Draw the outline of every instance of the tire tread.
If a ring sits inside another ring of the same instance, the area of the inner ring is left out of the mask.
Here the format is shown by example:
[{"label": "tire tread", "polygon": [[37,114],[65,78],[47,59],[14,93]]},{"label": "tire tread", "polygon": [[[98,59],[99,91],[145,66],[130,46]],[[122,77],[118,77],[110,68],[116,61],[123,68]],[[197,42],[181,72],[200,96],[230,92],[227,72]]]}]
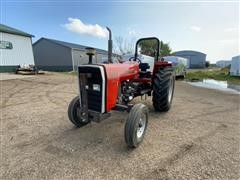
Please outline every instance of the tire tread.
[{"label": "tire tread", "polygon": [[[154,79],[153,82],[153,97],[152,99],[154,108],[156,111],[165,112],[169,110],[170,109],[172,100],[171,101],[169,104],[168,100],[169,86],[170,78],[173,78],[173,93],[174,91],[174,85],[175,81],[174,70],[172,67],[167,67],[163,68],[160,68],[158,73],[156,74]],[[174,77],[171,77],[172,76]],[[173,99],[173,96],[172,97]]]},{"label": "tire tread", "polygon": [[130,148],[134,148],[138,146],[140,142],[138,142],[136,141],[135,132],[135,128],[136,124],[138,121],[142,113],[145,113],[146,117],[146,124],[145,131],[142,137],[142,140],[146,131],[148,120],[148,108],[144,105],[140,103],[135,105],[134,106],[130,112],[127,118],[127,119],[124,130],[125,137],[125,141],[126,143]]}]

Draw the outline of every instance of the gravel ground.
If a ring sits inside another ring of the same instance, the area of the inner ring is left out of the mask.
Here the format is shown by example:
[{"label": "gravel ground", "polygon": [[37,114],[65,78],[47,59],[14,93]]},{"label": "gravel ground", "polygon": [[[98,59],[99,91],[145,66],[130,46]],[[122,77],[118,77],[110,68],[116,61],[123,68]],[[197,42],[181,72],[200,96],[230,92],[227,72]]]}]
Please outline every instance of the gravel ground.
[{"label": "gravel ground", "polygon": [[[144,102],[150,109],[149,124],[144,141],[136,150],[128,149],[124,141],[124,126],[127,113],[113,112],[111,117],[101,123],[93,123],[79,129],[74,128],[68,119],[67,114],[68,104],[77,93],[77,81],[74,76],[64,75],[49,74],[27,78],[1,81],[1,156],[0,179],[130,179],[240,179],[240,147],[239,114],[240,96],[235,94],[229,94],[219,91],[194,87],[184,82],[177,82],[175,92],[172,109],[167,113],[154,113],[150,98]],[[134,101],[139,102],[140,98]]]},{"label": "gravel ground", "polygon": [[19,79],[25,78],[34,77],[34,75],[22,75],[18,74],[6,73],[0,73],[0,81],[4,80]]}]

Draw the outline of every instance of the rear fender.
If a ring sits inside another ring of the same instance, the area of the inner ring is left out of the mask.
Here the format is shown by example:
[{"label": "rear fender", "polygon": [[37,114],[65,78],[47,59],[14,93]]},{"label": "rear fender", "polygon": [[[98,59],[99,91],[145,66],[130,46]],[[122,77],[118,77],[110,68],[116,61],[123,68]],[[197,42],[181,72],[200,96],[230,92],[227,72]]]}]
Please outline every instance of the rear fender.
[{"label": "rear fender", "polygon": [[156,63],[155,61],[153,72],[153,77],[155,77],[155,75],[159,70],[161,68],[172,67],[172,63],[171,62],[163,61],[157,61]]}]

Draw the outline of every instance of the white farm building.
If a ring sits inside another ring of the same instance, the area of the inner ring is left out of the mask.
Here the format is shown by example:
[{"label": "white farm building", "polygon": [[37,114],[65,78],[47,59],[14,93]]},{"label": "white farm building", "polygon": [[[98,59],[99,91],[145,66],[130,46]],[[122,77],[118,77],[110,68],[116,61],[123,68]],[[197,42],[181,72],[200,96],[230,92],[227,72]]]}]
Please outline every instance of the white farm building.
[{"label": "white farm building", "polygon": [[232,58],[230,71],[230,75],[233,76],[240,76],[240,55],[233,57]]},{"label": "white farm building", "polygon": [[181,51],[178,51],[174,53],[174,55],[180,57],[188,59],[188,68],[191,69],[205,68],[206,66],[206,57],[207,55],[201,52],[189,50],[185,50]]},{"label": "white farm building", "polygon": [[16,67],[17,66],[23,64],[34,64],[34,59],[32,47],[32,39],[33,35],[27,33],[17,29],[1,24],[0,25],[0,55],[1,59],[0,64],[0,72],[6,72],[15,71]]},{"label": "white farm building", "polygon": [[226,67],[231,65],[231,60],[221,60],[216,62],[217,67],[222,68]]}]

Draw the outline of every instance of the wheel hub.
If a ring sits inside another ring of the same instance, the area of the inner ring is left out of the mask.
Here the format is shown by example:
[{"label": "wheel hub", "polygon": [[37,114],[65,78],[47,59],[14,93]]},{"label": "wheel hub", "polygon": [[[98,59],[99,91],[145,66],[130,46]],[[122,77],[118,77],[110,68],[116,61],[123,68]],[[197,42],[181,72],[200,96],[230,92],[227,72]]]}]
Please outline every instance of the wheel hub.
[{"label": "wheel hub", "polygon": [[137,131],[137,138],[140,139],[143,135],[145,130],[146,122],[146,118],[145,117],[141,117],[139,120]]}]

